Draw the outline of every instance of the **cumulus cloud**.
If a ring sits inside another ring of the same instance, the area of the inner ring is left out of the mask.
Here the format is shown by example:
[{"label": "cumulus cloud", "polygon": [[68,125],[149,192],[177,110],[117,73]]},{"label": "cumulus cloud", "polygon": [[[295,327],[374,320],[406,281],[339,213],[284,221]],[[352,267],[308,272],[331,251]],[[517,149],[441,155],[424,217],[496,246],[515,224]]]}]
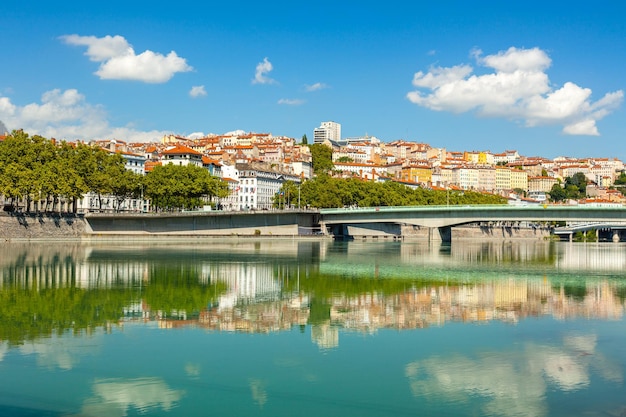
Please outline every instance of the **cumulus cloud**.
[{"label": "cumulus cloud", "polygon": [[278,104],[281,104],[294,106],[301,105],[305,103],[305,100],[299,99],[288,99],[282,98],[278,100]]},{"label": "cumulus cloud", "polygon": [[254,78],[252,81],[253,84],[272,84],[277,82],[266,75],[273,70],[273,66],[266,56],[263,61],[257,64]]},{"label": "cumulus cloud", "polygon": [[472,53],[478,65],[492,69],[488,74],[476,75],[472,66],[466,64],[449,67],[435,67],[426,72],[421,71],[414,74],[413,85],[419,89],[407,93],[407,98],[417,105],[438,111],[446,111],[458,113],[473,111],[482,116],[489,117],[501,117],[521,121],[528,127],[543,125],[563,125],[563,133],[571,135],[599,135],[596,122],[609,114],[621,104],[624,95],[622,90],[608,93],[598,101],[591,102],[591,89],[581,87],[571,82],[566,82],[562,87],[555,89],[551,86],[546,70],[551,66],[551,58],[540,48],[519,49],[513,47],[493,55],[482,56],[482,51],[477,50]]},{"label": "cumulus cloud", "polygon": [[207,95],[204,85],[200,85],[202,86],[193,86],[190,91],[189,94],[192,98],[202,97]]},{"label": "cumulus cloud", "polygon": [[308,92],[312,92],[327,88],[329,87],[325,84],[320,82],[318,82],[311,85],[305,85],[305,91]]},{"label": "cumulus cloud", "polygon": [[180,57],[173,51],[166,55],[147,50],[137,55],[132,47],[124,37],[118,35],[99,38],[92,36],[81,36],[74,34],[61,36],[61,40],[70,45],[87,46],[86,54],[92,62],[100,62],[100,68],[94,73],[102,79],[125,80],[141,81],[148,83],[164,83],[171,79],[176,73],[192,71],[192,67],[187,64],[185,59]]},{"label": "cumulus cloud", "polygon": [[24,106],[19,106],[12,103],[9,97],[0,97],[0,119],[14,129],[21,129],[32,135],[39,135],[49,138],[55,138],[63,140],[119,139],[129,142],[150,142],[171,132],[161,131],[139,131],[130,126],[118,127],[110,126],[107,119],[108,115],[102,106],[89,104],[83,95],[74,89],[63,90],[56,89],[43,93],[40,103],[31,103]]}]

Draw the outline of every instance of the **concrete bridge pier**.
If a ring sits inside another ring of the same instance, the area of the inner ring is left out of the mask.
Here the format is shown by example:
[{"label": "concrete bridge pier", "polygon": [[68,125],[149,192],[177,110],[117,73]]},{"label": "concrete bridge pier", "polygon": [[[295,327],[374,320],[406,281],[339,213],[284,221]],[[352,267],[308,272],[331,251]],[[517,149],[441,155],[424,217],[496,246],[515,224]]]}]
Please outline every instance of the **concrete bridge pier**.
[{"label": "concrete bridge pier", "polygon": [[429,242],[451,243],[452,235],[452,230],[451,226],[444,226],[442,227],[433,227],[429,228]]}]

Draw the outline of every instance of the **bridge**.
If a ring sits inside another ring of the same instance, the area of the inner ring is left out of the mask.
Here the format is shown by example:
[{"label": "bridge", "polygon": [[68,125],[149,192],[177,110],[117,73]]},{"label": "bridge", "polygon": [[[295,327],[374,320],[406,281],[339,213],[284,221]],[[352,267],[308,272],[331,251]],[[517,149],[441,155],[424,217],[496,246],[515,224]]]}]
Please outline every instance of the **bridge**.
[{"label": "bridge", "polygon": [[[430,240],[451,241],[452,227],[469,224],[479,224],[489,227],[511,227],[523,221],[532,227],[540,227],[552,222],[565,222],[569,225],[583,224],[587,227],[579,230],[609,230],[613,233],[612,240],[619,240],[621,230],[626,229],[626,207],[592,207],[581,205],[531,205],[523,206],[501,205],[475,205],[471,206],[427,206],[326,209],[320,210],[322,229],[336,236],[350,237],[361,236],[404,236],[407,230],[406,226],[424,230]],[[554,233],[572,236],[580,229],[573,227],[559,229],[554,229]]]},{"label": "bridge", "polygon": [[[319,233],[341,238],[366,237],[390,239],[414,238],[448,242],[452,241],[452,228],[463,225],[477,225],[473,230],[489,237],[496,237],[496,231],[504,236],[520,235],[525,232],[530,237],[540,238],[552,234],[563,235],[570,238],[577,232],[593,229],[603,233],[602,240],[626,240],[626,207],[599,207],[559,205],[527,206],[493,205],[475,205],[471,206],[434,206],[378,207],[349,209],[291,210],[232,212],[225,211],[136,214],[108,213],[86,215],[86,234],[93,236],[123,235],[226,236],[280,236],[315,235]],[[555,222],[565,222],[566,227],[554,227]],[[458,229],[454,232],[460,234],[462,230]],[[527,228],[520,227],[522,222]],[[468,233],[473,231],[466,228]]]}]

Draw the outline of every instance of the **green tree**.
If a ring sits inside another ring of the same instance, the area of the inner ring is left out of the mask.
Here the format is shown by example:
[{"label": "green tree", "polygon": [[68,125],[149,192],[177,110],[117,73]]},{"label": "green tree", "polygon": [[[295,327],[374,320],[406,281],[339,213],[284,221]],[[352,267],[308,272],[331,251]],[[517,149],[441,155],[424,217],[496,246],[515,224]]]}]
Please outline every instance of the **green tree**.
[{"label": "green tree", "polygon": [[420,188],[412,189],[400,183],[394,181],[380,182],[365,181],[357,178],[339,179],[323,174],[302,184],[301,191],[302,204],[320,208],[328,208],[350,206],[366,207],[387,206],[432,205],[444,205],[448,203],[453,205],[480,204],[504,204],[506,200],[499,196],[483,194],[469,191],[457,192],[437,191]]},{"label": "green tree", "polygon": [[613,187],[618,189],[623,195],[626,195],[626,174],[623,170],[619,176],[614,182],[614,183]]},{"label": "green tree", "polygon": [[565,177],[565,186],[566,190],[570,190],[569,194],[571,198],[582,198],[586,196],[586,191],[587,179],[584,173],[578,172],[571,177]]},{"label": "green tree", "polygon": [[124,209],[123,202],[130,198],[140,198],[141,193],[143,176],[132,171],[126,169],[118,175],[117,180],[112,187],[112,193],[116,200],[116,211],[120,211]]},{"label": "green tree", "polygon": [[220,179],[213,176],[204,168],[193,165],[181,166],[168,164],[161,166],[157,166],[144,177],[144,195],[151,200],[152,206],[158,209],[167,211],[197,208],[214,197],[222,198],[228,196],[228,185]]},{"label": "green tree", "polygon": [[301,142],[302,145],[308,145],[308,141],[307,136],[305,133],[302,137]]},{"label": "green tree", "polygon": [[298,207],[298,204],[302,202],[298,200],[301,197],[300,188],[296,182],[290,181],[285,181],[277,194],[273,198],[273,207],[280,208],[294,207]]},{"label": "green tree", "polygon": [[561,202],[567,199],[567,194],[563,187],[559,184],[554,184],[548,194],[550,195],[550,200],[554,202]]},{"label": "green tree", "polygon": [[310,151],[311,150],[313,170],[315,174],[320,174],[327,173],[333,169],[334,165],[332,161],[332,149],[326,145],[320,144],[314,144],[309,146]]}]

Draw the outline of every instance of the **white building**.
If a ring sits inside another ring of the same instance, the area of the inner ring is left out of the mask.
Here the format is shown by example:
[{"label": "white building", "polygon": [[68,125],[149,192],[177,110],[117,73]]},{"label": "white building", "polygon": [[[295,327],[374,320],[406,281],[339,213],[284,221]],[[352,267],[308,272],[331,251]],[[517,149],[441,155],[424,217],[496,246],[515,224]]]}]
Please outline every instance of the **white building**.
[{"label": "white building", "polygon": [[333,141],[337,142],[341,140],[341,125],[338,123],[330,121],[326,122],[322,122],[320,127],[314,129],[314,144],[320,144],[327,140]]},{"label": "white building", "polygon": [[[234,167],[226,165],[222,167],[223,178],[228,177],[231,194],[230,196],[220,201],[225,210],[268,210],[273,208],[274,198],[286,181],[291,181],[297,184],[301,183],[301,175],[289,174],[253,166],[249,164],[237,164]],[[298,196],[283,196],[285,206],[297,206],[297,200]]]}]

